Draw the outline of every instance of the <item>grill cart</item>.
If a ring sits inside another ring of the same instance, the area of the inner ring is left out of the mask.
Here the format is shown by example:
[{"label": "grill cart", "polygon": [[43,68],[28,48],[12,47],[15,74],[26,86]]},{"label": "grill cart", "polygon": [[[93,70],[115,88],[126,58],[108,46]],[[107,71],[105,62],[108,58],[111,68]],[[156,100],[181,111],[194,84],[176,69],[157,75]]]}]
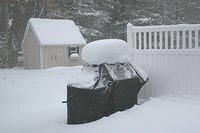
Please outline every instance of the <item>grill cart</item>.
[{"label": "grill cart", "polygon": [[105,116],[108,116],[118,111],[122,111],[130,108],[137,104],[137,96],[141,88],[147,81],[148,77],[143,75],[146,73],[134,65],[128,62],[124,63],[121,60],[121,63],[114,63],[88,64],[84,65],[82,69],[78,74],[74,76],[70,82],[67,87],[67,96],[68,120],[68,124],[78,124],[90,122],[97,120]]}]

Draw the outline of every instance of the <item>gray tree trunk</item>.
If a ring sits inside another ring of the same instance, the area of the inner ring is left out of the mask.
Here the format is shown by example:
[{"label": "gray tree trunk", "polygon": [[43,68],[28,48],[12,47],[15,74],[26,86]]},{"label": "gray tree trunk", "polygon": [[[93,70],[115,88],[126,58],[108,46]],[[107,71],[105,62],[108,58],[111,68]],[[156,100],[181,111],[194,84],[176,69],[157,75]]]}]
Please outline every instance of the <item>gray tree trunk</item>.
[{"label": "gray tree trunk", "polygon": [[8,0],[2,0],[2,2],[0,4],[0,32],[8,32],[8,28],[9,24],[8,26],[9,19],[8,4]]}]

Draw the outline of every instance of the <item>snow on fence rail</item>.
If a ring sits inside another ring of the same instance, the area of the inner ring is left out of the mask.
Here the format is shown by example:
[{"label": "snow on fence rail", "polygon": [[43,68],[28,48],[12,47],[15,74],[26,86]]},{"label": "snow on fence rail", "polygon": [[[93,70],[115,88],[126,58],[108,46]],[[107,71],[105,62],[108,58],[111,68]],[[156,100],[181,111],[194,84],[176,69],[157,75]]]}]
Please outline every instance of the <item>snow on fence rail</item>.
[{"label": "snow on fence rail", "polygon": [[200,94],[200,32],[200,24],[191,25],[187,25],[181,24],[182,25],[160,26],[141,26],[135,27],[128,23],[127,28],[127,41],[129,45],[133,48],[132,56],[132,60],[140,67],[145,70],[149,73],[150,79],[148,83],[144,86],[139,94],[139,99],[147,99],[151,97],[155,97],[165,95],[195,95]]}]

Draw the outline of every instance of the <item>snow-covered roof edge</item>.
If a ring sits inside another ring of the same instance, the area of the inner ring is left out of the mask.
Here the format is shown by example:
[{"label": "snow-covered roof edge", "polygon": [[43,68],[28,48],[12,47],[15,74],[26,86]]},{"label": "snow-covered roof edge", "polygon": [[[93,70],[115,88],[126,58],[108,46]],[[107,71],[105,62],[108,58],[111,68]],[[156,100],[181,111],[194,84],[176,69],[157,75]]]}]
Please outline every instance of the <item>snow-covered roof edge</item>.
[{"label": "snow-covered roof edge", "polygon": [[23,49],[24,42],[28,32],[30,29],[33,31],[34,36],[35,36],[37,41],[40,46],[41,46],[41,43],[32,25],[30,22],[30,19],[29,19],[27,24],[24,36],[22,42],[22,47]]}]

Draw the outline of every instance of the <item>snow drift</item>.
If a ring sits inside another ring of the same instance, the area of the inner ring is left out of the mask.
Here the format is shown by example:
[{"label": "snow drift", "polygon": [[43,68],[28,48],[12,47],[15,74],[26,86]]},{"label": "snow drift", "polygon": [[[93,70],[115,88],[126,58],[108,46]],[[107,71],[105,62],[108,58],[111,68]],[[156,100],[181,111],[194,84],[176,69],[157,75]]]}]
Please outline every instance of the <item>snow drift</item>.
[{"label": "snow drift", "polygon": [[0,114],[0,133],[57,133],[55,132],[63,133],[134,133],[140,133],[200,133],[200,96],[168,96],[156,98],[153,98],[141,105],[135,107],[123,112],[119,112],[109,117],[103,118],[95,122],[79,125],[66,125],[66,106],[60,102],[66,97],[66,82],[67,84],[71,75],[78,72],[82,67],[78,67],[68,68],[61,67],[57,68],[44,70],[20,70],[0,69],[0,107],[1,105]]}]

